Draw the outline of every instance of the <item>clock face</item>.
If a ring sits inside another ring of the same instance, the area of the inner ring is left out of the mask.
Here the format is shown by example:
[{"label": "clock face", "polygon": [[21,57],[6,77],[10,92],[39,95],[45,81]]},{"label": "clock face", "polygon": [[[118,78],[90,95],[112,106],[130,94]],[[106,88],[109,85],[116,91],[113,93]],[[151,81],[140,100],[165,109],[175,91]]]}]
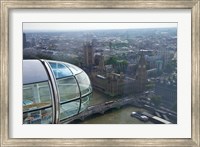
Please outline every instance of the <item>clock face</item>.
[{"label": "clock face", "polygon": [[147,65],[143,65],[143,68],[147,67],[145,66]]},{"label": "clock face", "polygon": [[139,65],[139,68],[141,68],[141,65]]}]

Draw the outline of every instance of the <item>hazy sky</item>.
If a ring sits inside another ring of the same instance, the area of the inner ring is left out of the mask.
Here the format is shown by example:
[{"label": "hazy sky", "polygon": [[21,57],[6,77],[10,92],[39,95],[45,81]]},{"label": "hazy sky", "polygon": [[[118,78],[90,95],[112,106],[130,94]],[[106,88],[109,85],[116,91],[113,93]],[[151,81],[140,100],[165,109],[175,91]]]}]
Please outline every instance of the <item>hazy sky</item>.
[{"label": "hazy sky", "polygon": [[162,28],[177,27],[177,23],[23,23],[23,31],[70,31],[88,30],[92,30],[109,29],[125,29],[144,28]]}]

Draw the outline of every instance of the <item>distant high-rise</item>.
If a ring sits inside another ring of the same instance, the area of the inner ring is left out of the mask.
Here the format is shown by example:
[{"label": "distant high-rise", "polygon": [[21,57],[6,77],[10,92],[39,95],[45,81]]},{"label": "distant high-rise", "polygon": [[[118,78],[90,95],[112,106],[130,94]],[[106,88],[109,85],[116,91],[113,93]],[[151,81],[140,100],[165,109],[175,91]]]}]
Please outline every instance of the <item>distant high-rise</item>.
[{"label": "distant high-rise", "polygon": [[33,48],[36,44],[35,38],[31,38],[31,45]]},{"label": "distant high-rise", "polygon": [[26,35],[27,34],[23,33],[23,48],[26,48],[26,41],[27,43],[26,39]]},{"label": "distant high-rise", "polygon": [[85,66],[90,67],[94,64],[94,53],[92,43],[88,42],[86,43],[85,43],[83,48],[84,52],[84,62]]},{"label": "distant high-rise", "polygon": [[112,48],[112,42],[110,40],[109,44],[109,48],[111,52],[113,51]]}]

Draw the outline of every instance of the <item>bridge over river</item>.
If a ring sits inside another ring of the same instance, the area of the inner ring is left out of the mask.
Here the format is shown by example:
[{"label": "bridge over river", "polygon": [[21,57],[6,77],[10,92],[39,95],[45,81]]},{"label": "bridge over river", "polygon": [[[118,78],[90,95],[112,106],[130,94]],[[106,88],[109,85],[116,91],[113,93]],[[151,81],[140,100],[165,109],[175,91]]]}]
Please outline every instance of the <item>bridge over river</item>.
[{"label": "bridge over river", "polygon": [[129,105],[134,105],[136,101],[136,98],[134,97],[124,97],[126,98],[122,98],[117,100],[109,101],[96,105],[89,106],[85,111],[71,118],[68,118],[65,122],[65,123],[69,123],[75,120],[83,120],[87,117],[98,113],[103,114],[107,111],[111,109],[116,108],[118,109],[122,107],[122,106]]}]

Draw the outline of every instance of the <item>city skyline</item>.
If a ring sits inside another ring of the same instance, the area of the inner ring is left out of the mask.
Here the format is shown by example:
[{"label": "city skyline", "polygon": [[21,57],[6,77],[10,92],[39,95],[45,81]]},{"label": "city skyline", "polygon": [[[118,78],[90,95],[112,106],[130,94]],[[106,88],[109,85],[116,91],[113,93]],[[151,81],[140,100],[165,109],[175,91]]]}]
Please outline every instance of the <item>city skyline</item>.
[{"label": "city skyline", "polygon": [[[50,66],[49,74],[53,74],[58,88],[58,96],[49,95],[53,90],[49,79],[23,84],[23,124],[59,123],[102,124],[147,124],[163,123],[168,124],[170,123],[177,124],[177,28],[146,29],[103,30],[97,30],[69,32],[33,32],[23,33],[23,61],[28,63],[26,69],[23,67],[24,74],[31,76],[24,71],[35,69],[34,71],[38,70],[35,66],[31,66],[30,62],[40,63],[42,68],[45,64],[40,62],[48,61]],[[42,111],[40,107],[44,103],[51,103],[51,99],[56,99],[60,97],[57,102],[60,107],[58,118],[50,115],[56,111],[54,109]],[[74,80],[69,70],[63,66],[68,65],[74,69],[76,68],[85,72],[84,76],[77,74]],[[125,22],[116,28],[129,27]],[[106,28],[110,27],[111,23],[107,24],[103,23],[105,25],[98,28]],[[42,78],[40,73],[38,78],[31,78],[31,80],[35,80]],[[108,111],[114,108],[119,108],[119,111]],[[102,114],[102,116],[95,116],[97,112]],[[76,79],[80,81],[76,86]],[[155,27],[155,24],[149,25],[148,26]],[[31,72],[33,77],[37,74]],[[84,92],[92,92],[91,97],[90,94]],[[77,89],[81,90],[78,95]],[[91,23],[84,24],[90,26]],[[39,108],[35,109],[36,104]],[[144,27],[143,23],[140,27]]]},{"label": "city skyline", "polygon": [[152,23],[148,23],[128,22],[110,22],[106,23],[102,22],[79,22],[66,22],[68,23],[63,22],[57,23],[54,22],[50,23],[46,22],[42,23],[34,22],[29,23],[29,22],[27,23],[23,23],[23,31],[26,32],[30,32],[39,31],[43,32],[48,31],[56,32],[57,31],[79,31],[98,30],[108,30],[127,29],[137,29],[164,28],[177,28],[177,23],[173,22],[165,23],[157,23],[159,22]]}]

